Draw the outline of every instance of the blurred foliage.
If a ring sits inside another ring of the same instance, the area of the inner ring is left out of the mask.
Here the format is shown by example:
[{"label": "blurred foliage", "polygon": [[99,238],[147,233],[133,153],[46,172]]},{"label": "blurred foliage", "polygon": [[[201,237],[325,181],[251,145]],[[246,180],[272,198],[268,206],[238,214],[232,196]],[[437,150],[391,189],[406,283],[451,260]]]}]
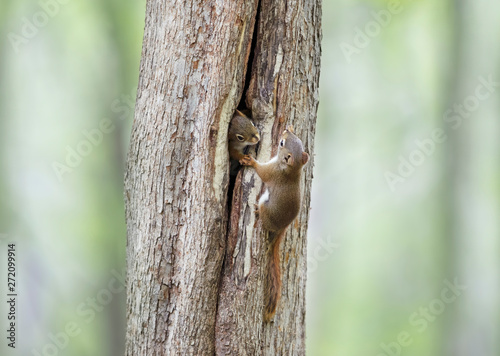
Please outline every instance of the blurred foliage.
[{"label": "blurred foliage", "polygon": [[[482,79],[499,81],[499,11],[486,1],[396,1],[324,1],[324,29],[320,103],[315,158],[315,168],[309,240],[309,267],[307,351],[313,355],[499,355],[499,280],[499,163],[500,145],[497,138],[500,128],[498,86],[490,93],[483,87],[484,99],[478,98],[476,90]],[[468,286],[453,302],[445,303],[440,295],[447,295],[447,281]],[[439,143],[432,139],[435,130],[447,137]],[[337,248],[324,248],[329,240]]]},{"label": "blurred foliage", "polygon": [[[0,178],[1,205],[0,230],[18,243],[21,277],[19,312],[21,329],[19,333],[19,354],[53,353],[52,345],[59,343],[60,355],[122,355],[124,351],[125,323],[125,292],[116,281],[125,266],[126,235],[122,189],[124,162],[132,120],[138,76],[145,8],[144,1],[44,1],[27,3],[10,1],[1,5],[2,27],[0,33],[0,89],[2,94],[0,103],[2,150],[1,161],[4,173]],[[67,339],[62,334],[71,322],[76,324],[79,332]],[[10,351],[2,348],[1,355]]]},{"label": "blurred foliage", "polygon": [[[323,53],[312,206],[309,235],[307,347],[309,355],[392,355],[411,355],[491,356],[500,354],[499,216],[500,210],[500,134],[498,85],[488,92],[483,81],[499,81],[500,36],[499,5],[484,0],[398,1],[340,0],[323,3]],[[120,288],[125,259],[126,236],[122,191],[123,172],[137,84],[145,9],[145,1],[62,1],[18,2],[3,0],[0,4],[0,167],[0,233],[18,244],[20,271],[20,332],[18,355],[54,354],[50,346],[59,343],[62,355],[123,355],[125,334],[125,292]],[[451,302],[449,282],[468,286]],[[441,143],[432,138],[437,129],[444,134]],[[11,352],[1,344],[0,354]],[[479,99],[476,87],[482,86]]]}]

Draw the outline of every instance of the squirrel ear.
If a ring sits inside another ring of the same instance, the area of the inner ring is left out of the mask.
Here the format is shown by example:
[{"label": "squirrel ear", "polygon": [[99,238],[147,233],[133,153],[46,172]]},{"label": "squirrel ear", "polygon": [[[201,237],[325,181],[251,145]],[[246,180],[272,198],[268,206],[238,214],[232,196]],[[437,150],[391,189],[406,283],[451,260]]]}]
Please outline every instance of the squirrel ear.
[{"label": "squirrel ear", "polygon": [[309,158],[309,154],[305,152],[303,152],[302,155],[302,164],[304,165],[308,162]]},{"label": "squirrel ear", "polygon": [[286,130],[292,133],[294,133],[294,130],[293,125],[288,125],[286,128]]}]

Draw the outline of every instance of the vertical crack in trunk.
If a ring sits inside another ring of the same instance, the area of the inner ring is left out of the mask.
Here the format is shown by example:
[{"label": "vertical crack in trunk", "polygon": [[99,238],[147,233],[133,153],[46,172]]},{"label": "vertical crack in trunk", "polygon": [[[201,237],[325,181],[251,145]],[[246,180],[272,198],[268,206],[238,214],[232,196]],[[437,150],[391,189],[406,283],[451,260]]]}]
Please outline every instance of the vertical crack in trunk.
[{"label": "vertical crack in trunk", "polygon": [[[267,245],[254,211],[263,183],[252,169],[241,169],[235,177],[231,177],[227,195],[226,218],[227,218],[225,251],[219,279],[215,323],[215,355],[234,355],[249,354],[270,355],[293,354],[301,355],[305,353],[305,304],[306,236],[312,166],[312,162],[305,168],[302,184],[304,194],[301,211],[295,222],[288,230],[280,251],[280,262],[283,273],[281,298],[274,322],[263,323],[263,296],[267,259]],[[241,65],[245,66],[239,78],[244,83],[238,105],[238,109],[252,115],[261,135],[261,141],[257,147],[259,161],[265,162],[270,159],[283,125],[293,123],[308,152],[312,154],[316,118],[320,47],[319,42],[321,27],[321,0],[315,0],[311,3],[305,0],[291,3],[274,0],[255,0],[253,25],[248,21],[248,37],[252,36],[247,48],[247,56]]]},{"label": "vertical crack in trunk", "polygon": [[317,104],[317,90],[319,71],[319,33],[321,25],[320,0],[299,0],[286,4],[280,0],[239,0],[222,2],[148,2],[136,106],[125,179],[127,231],[127,355],[173,354],[194,354],[271,355],[304,353],[305,267],[305,243],[312,165],[306,170],[305,185],[306,198],[297,226],[290,229],[282,251],[290,258],[281,258],[286,267],[280,306],[273,324],[263,324],[263,278],[266,272],[264,252],[267,245],[263,239],[254,212],[254,205],[263,184],[252,169],[243,169],[235,181],[231,198],[228,194],[228,167],[227,130],[236,106],[250,109],[261,132],[261,141],[258,159],[267,162],[276,139],[272,133],[272,126],[281,119],[296,124],[296,132],[309,133],[308,148],[312,151]]},{"label": "vertical crack in trunk", "polygon": [[257,44],[258,27],[259,27],[261,7],[261,0],[258,0],[253,31],[250,51],[246,66],[245,82],[241,98],[238,107],[239,111],[250,110],[252,108],[247,106],[246,100],[247,94],[252,76],[254,59],[255,55],[255,51]]},{"label": "vertical crack in trunk", "polygon": [[[251,117],[251,107],[247,107],[246,100],[247,93],[249,88],[252,75],[253,63],[255,50],[257,43],[257,36],[258,26],[260,15],[261,2],[262,1],[258,0],[257,7],[252,35],[250,51],[249,52],[248,57],[244,64],[246,67],[244,87],[243,88],[242,93],[237,109]],[[229,217],[231,216],[232,201],[234,188],[237,176],[231,176],[228,189],[228,207],[227,212]],[[253,148],[256,152],[258,151],[259,143]],[[228,220],[228,227],[229,225],[229,219]],[[247,147],[250,149],[253,147]]]},{"label": "vertical crack in trunk", "polygon": [[[222,264],[218,286],[218,290],[216,310],[216,319],[218,315],[221,297],[222,283],[224,274],[224,270],[228,267],[227,264],[232,265],[232,255],[231,251],[234,251],[234,246],[231,245],[231,240],[229,235],[232,231],[238,233],[237,229],[231,229],[231,226],[238,226],[238,222],[240,213],[240,199],[233,196],[234,191],[241,192],[242,187],[241,182],[242,175],[241,168],[236,176],[230,176],[229,186],[227,192],[226,218],[227,218],[225,251]],[[261,0],[257,0],[257,4],[254,17],[253,29],[252,29],[250,49],[246,59],[243,64],[246,69],[244,74],[245,80],[240,100],[237,107],[239,110],[251,116],[251,108],[248,108],[245,102],[252,74],[255,48],[257,44],[257,38],[258,24],[260,16]],[[218,348],[217,343],[221,330],[218,330],[216,320],[215,327],[215,354],[221,354],[221,350]],[[239,209],[235,211],[234,208],[235,206]],[[244,27],[242,31],[246,30]]]}]

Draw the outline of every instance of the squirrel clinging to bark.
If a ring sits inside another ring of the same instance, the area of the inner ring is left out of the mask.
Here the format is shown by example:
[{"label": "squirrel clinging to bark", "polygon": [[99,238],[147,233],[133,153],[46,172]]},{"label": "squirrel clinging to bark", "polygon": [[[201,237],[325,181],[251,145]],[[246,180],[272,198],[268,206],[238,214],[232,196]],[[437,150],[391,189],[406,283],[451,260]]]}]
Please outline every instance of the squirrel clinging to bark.
[{"label": "squirrel clinging to bark", "polygon": [[289,126],[283,133],[280,140],[277,154],[268,163],[260,163],[247,154],[240,160],[240,164],[254,167],[256,172],[265,184],[266,188],[259,201],[258,208],[258,213],[262,222],[262,226],[268,233],[268,267],[266,279],[264,298],[264,321],[269,322],[274,315],[281,291],[281,277],[279,259],[280,242],[285,233],[288,226],[295,219],[299,212],[301,204],[300,179],[302,168],[309,160],[309,154],[304,152],[302,141],[293,133],[293,127]]}]

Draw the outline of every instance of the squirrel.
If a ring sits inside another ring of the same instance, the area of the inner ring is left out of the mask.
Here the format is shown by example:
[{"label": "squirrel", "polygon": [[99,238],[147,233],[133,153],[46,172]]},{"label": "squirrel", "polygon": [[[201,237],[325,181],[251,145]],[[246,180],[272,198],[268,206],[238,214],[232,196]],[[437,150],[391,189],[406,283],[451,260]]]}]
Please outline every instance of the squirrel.
[{"label": "squirrel", "polygon": [[288,126],[281,136],[277,154],[268,163],[260,163],[251,156],[246,155],[240,160],[240,164],[253,167],[258,175],[265,184],[266,189],[259,200],[257,213],[261,220],[263,229],[268,232],[268,268],[264,296],[264,321],[269,322],[276,312],[276,306],[281,294],[281,277],[279,257],[280,243],[288,227],[297,216],[301,205],[300,179],[302,168],[309,160],[309,154],[304,151],[302,142],[294,133],[292,126]]},{"label": "squirrel", "polygon": [[240,111],[236,110],[230,123],[228,134],[228,143],[229,153],[231,160],[231,167],[230,171],[232,176],[237,174],[239,162],[245,155],[244,151],[246,147],[257,144],[260,140],[260,136],[258,131],[253,122],[250,118]]}]

